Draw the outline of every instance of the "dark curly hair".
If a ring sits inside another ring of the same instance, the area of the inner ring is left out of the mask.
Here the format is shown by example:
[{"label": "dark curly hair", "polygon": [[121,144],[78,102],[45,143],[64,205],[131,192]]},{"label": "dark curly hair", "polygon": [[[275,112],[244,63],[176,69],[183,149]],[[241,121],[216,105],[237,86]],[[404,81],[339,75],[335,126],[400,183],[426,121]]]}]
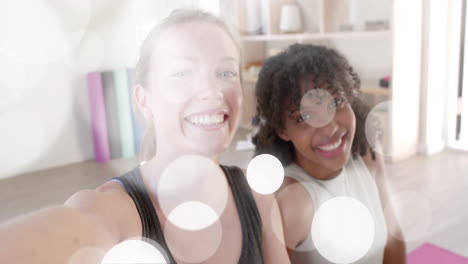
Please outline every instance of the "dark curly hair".
[{"label": "dark curly hair", "polygon": [[294,160],[295,151],[292,143],[282,140],[276,133],[284,128],[283,113],[287,111],[293,112],[298,110],[302,96],[306,91],[301,91],[300,82],[306,78],[317,84],[314,88],[322,87],[325,83],[327,91],[335,97],[343,98],[350,103],[356,117],[356,129],[351,151],[354,158],[358,155],[364,156],[370,150],[372,157],[375,161],[375,152],[368,147],[364,129],[366,118],[370,109],[358,96],[360,92],[360,79],[345,57],[334,50],[323,46],[308,44],[294,44],[284,51],[267,59],[259,74],[256,86],[257,108],[257,120],[259,124],[259,131],[252,140],[256,147],[255,155],[267,153],[275,156],[286,166]]}]

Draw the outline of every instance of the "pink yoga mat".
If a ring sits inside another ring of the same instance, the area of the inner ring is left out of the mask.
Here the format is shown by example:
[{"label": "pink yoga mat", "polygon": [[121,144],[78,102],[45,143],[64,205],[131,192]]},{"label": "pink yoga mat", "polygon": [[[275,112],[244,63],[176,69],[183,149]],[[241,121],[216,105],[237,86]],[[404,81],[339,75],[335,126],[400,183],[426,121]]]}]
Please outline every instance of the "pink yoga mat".
[{"label": "pink yoga mat", "polygon": [[409,253],[407,259],[407,264],[468,264],[468,258],[463,257],[455,254],[450,251],[428,243],[426,243]]},{"label": "pink yoga mat", "polygon": [[89,96],[90,102],[92,134],[93,136],[95,159],[97,162],[104,163],[110,160],[109,146],[108,142],[106,120],[106,115],[104,105],[103,92],[102,85],[101,74],[97,72],[92,72],[87,75]]}]

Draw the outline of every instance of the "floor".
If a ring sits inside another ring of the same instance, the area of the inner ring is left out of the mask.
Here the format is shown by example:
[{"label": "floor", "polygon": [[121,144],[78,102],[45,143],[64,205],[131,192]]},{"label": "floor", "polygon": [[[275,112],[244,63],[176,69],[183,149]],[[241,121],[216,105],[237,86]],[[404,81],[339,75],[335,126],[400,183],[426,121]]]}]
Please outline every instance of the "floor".
[{"label": "floor", "polygon": [[386,174],[390,182],[393,197],[406,196],[406,199],[395,199],[402,202],[393,205],[398,208],[402,209],[403,220],[406,224],[406,229],[413,240],[408,243],[408,250],[412,249],[424,242],[430,242],[464,256],[468,257],[468,231],[466,227],[468,223],[468,180],[468,152],[464,152],[452,150],[445,151],[428,157],[422,156],[416,156],[404,161],[393,164],[387,164]]},{"label": "floor", "polygon": [[[408,241],[407,246],[409,251],[425,242],[430,242],[464,256],[468,256],[468,193],[468,152],[448,150],[429,157],[418,156],[393,164],[387,164],[386,171],[398,217]],[[0,181],[0,222],[18,215],[26,213],[43,207],[62,203],[72,194],[78,190],[88,188],[93,188],[113,177],[131,169],[138,163],[137,159],[130,159],[114,160],[105,165],[89,161],[37,172],[29,173],[6,179]],[[230,165],[237,165],[245,168],[252,156],[252,150],[236,151],[232,145],[229,150],[222,156],[222,163]],[[246,131],[237,135],[235,139],[245,139]]]},{"label": "floor", "polygon": [[[137,158],[125,159],[113,160],[106,164],[99,164],[93,161],[87,161],[46,170],[28,173],[5,179],[0,179],[0,223],[7,219],[47,206],[54,205],[62,203],[75,192],[82,189],[93,188],[116,176],[118,176],[135,167],[139,162]],[[235,146],[231,145],[221,158],[222,164],[231,165],[235,165],[246,168],[253,154],[253,150],[240,151],[236,151]],[[234,142],[241,140],[245,140],[249,130],[241,128],[234,138]]]}]

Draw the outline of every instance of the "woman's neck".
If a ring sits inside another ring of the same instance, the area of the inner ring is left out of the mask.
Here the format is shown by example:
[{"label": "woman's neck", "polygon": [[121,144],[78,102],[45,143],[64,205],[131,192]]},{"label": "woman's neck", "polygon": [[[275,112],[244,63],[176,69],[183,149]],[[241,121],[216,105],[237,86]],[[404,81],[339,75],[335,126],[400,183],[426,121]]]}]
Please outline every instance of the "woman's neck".
[{"label": "woman's neck", "polygon": [[175,160],[185,155],[198,155],[206,157],[218,164],[220,159],[220,155],[214,155],[210,157],[203,155],[187,151],[163,151],[161,150],[156,152],[156,155],[151,159],[145,162],[140,166],[142,177],[144,181],[146,186],[152,186],[146,184],[153,184],[158,181],[162,173],[169,164]]},{"label": "woman's neck", "polygon": [[319,180],[330,180],[336,177],[340,174],[343,169],[344,168],[341,168],[337,170],[332,170],[308,160],[303,160],[299,158],[298,159],[296,155],[294,162],[304,170],[310,176]]}]

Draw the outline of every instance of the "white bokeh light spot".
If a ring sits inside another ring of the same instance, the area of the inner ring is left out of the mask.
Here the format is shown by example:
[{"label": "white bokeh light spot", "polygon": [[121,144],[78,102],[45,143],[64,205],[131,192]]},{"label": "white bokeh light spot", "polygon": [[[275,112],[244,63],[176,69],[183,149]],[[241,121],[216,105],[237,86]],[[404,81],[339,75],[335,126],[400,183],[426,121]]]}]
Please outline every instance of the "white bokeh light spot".
[{"label": "white bokeh light spot", "polygon": [[[220,247],[223,235],[223,228],[220,221],[216,221],[202,229],[200,229],[201,225],[197,224],[197,226],[191,230],[181,228],[174,224],[174,221],[169,221],[165,223],[164,231],[164,235],[169,249],[172,255],[178,260],[190,263],[202,263],[215,254]],[[193,216],[184,220],[180,219],[178,220],[187,223],[192,220]],[[208,222],[212,222],[214,218],[213,212],[210,212],[211,216]],[[196,212],[199,215],[208,213],[202,209],[202,211]],[[206,216],[195,217],[196,218],[206,220]],[[195,224],[187,224],[191,226]],[[205,223],[202,225],[206,225],[206,221]]]},{"label": "white bokeh light spot", "polygon": [[196,155],[186,155],[178,158],[171,162],[165,169],[158,180],[150,184],[152,190],[154,190],[163,213],[167,216],[178,206],[187,202],[193,202],[188,204],[193,206],[195,201],[210,207],[217,215],[222,215],[227,203],[228,193],[228,184],[225,176],[220,166],[209,159],[205,157]]},{"label": "white bokeh light spot", "polygon": [[336,110],[334,106],[334,99],[332,95],[327,91],[322,89],[312,89],[305,93],[301,99],[300,106],[300,113],[307,124],[315,128],[319,128],[325,126],[331,122],[335,116]]},{"label": "white bokeh light spot", "polygon": [[203,229],[211,225],[215,222],[219,220],[219,217],[214,210],[205,204],[195,201],[190,201],[179,205],[168,215],[168,220],[175,225],[183,229],[190,230],[198,230]]},{"label": "white bokeh light spot", "polygon": [[385,101],[378,104],[372,108],[367,117],[365,123],[365,135],[368,143],[372,148],[376,152],[384,156],[391,156],[390,147],[390,138],[389,131],[388,127],[390,123],[390,116],[392,109],[392,101]]},{"label": "white bokeh light spot", "polygon": [[247,168],[246,175],[247,173],[247,180],[251,188],[257,192],[261,194],[270,194],[275,192],[282,184],[284,180],[284,169],[280,161],[275,157],[271,155],[267,154],[262,154],[253,158],[250,162]]},{"label": "white bokeh light spot", "polygon": [[340,196],[328,200],[322,204],[316,212],[312,224],[312,239],[316,248],[321,255],[328,260],[334,263],[339,263],[343,264],[352,263],[362,258],[368,251],[373,243],[375,231],[375,226],[373,218],[370,212],[362,203],[355,199],[350,197]]},{"label": "white bokeh light spot", "polygon": [[131,264],[140,263],[163,264],[167,263],[167,262],[161,250],[149,243],[144,241],[131,239],[132,240],[126,240],[116,245],[109,250],[104,257],[101,262],[101,264]]},{"label": "white bokeh light spot", "polygon": [[56,62],[64,58],[68,53],[80,40],[88,26],[91,11],[90,0],[77,1],[71,0],[51,0],[47,1],[33,0],[8,0],[3,3],[0,12],[0,34],[7,37],[0,44],[0,52],[7,56],[11,59],[23,64],[45,65]]},{"label": "white bokeh light spot", "polygon": [[[390,210],[392,207],[395,214],[396,219],[402,231],[405,241],[410,242],[416,242],[423,241],[432,223],[432,207],[428,198],[420,192],[412,191],[405,191],[399,192],[391,196],[391,207],[387,204],[384,209],[384,211]],[[395,234],[393,229],[389,231],[391,236],[398,238],[397,234]]]}]

